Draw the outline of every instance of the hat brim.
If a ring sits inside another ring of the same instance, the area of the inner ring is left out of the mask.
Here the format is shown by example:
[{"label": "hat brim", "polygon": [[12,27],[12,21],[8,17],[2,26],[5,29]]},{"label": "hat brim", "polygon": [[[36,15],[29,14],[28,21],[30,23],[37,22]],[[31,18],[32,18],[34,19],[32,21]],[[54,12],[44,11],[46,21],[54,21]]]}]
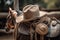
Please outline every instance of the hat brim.
[{"label": "hat brim", "polygon": [[17,17],[16,20],[17,23],[21,22],[25,22],[29,21],[34,20],[43,16],[47,14],[47,12],[41,11],[39,11],[39,16],[37,17],[32,18],[28,19],[25,19],[23,14]]},{"label": "hat brim", "polygon": [[25,22],[26,22],[37,19],[38,18],[40,17],[38,17],[29,19],[24,19],[23,15],[20,16],[16,18],[16,23]]},{"label": "hat brim", "polygon": [[40,15],[37,17],[32,18],[28,19],[26,19],[25,20],[24,15],[19,15],[21,16],[16,17],[16,22],[18,23],[22,22],[26,22],[29,21],[34,20],[41,17]]}]

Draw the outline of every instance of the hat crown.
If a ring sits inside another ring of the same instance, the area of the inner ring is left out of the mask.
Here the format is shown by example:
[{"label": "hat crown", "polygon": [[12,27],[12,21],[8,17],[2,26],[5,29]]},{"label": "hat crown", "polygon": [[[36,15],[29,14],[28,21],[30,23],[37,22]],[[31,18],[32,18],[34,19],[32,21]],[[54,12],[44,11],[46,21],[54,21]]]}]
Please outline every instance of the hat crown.
[{"label": "hat crown", "polygon": [[23,10],[24,15],[24,19],[31,19],[35,18],[39,16],[39,6],[37,5],[28,5],[24,7]]}]

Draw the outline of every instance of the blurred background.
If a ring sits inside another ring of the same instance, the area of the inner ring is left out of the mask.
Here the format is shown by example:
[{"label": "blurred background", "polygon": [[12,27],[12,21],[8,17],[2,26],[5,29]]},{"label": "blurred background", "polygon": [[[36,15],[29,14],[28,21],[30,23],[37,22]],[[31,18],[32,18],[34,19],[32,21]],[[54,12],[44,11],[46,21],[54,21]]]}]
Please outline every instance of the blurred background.
[{"label": "blurred background", "polygon": [[[21,11],[23,7],[29,4],[38,4],[38,5],[47,9],[51,9],[60,8],[60,0],[19,0],[19,8]],[[13,8],[13,4],[15,0],[0,0],[0,12],[7,12],[9,7]]]},{"label": "blurred background", "polygon": [[19,2],[20,6],[23,6],[29,4],[37,4],[43,7],[48,9],[55,8],[60,8],[60,0],[28,0],[30,1],[26,0],[20,0]]}]

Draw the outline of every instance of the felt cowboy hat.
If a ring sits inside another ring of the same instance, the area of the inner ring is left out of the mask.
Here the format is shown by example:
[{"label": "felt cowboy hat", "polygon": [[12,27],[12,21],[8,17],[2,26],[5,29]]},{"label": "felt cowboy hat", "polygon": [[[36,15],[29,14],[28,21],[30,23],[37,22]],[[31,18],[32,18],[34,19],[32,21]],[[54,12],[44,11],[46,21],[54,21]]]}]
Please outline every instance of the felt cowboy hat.
[{"label": "felt cowboy hat", "polygon": [[22,21],[26,21],[24,22],[29,21],[30,21],[35,19],[39,17],[40,17],[39,10],[39,6],[37,5],[28,5],[23,8],[23,12],[24,20]]},{"label": "felt cowboy hat", "polygon": [[16,16],[16,21],[17,23],[21,22],[25,22],[33,20],[39,17],[40,17],[39,10],[39,6],[37,5],[28,5],[24,7],[22,13],[22,14],[17,17]]}]

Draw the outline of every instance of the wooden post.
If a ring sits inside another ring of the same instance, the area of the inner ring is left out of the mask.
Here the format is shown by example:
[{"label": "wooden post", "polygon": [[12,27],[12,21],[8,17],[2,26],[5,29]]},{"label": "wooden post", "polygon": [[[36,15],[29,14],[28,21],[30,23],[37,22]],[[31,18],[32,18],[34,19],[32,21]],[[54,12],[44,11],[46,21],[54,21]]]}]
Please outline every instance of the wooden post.
[{"label": "wooden post", "polygon": [[[14,34],[13,32],[14,38],[14,40],[17,40],[17,36],[18,30],[18,25],[19,24],[15,23]],[[14,0],[14,10],[19,10],[19,0]]]},{"label": "wooden post", "polygon": [[14,10],[19,10],[19,0],[14,0]]},{"label": "wooden post", "polygon": [[44,35],[40,35],[40,40],[44,40]]},{"label": "wooden post", "polygon": [[30,25],[30,40],[33,40],[32,28]]},{"label": "wooden post", "polygon": [[18,28],[17,24],[15,24],[14,33],[13,32],[14,38],[14,40],[18,40],[17,39]]},{"label": "wooden post", "polygon": [[37,40],[37,34],[35,30],[35,40]]}]

